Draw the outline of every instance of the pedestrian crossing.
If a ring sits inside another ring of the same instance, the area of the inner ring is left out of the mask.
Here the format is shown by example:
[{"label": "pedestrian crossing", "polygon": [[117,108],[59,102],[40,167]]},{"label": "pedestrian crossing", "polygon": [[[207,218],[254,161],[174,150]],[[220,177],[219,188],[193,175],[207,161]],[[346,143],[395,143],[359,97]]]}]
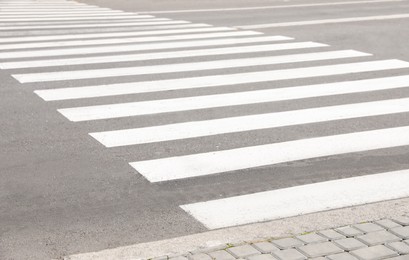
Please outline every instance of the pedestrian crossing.
[{"label": "pedestrian crossing", "polygon": [[[50,0],[38,1],[23,0],[10,2],[0,2],[0,31],[9,32],[8,36],[0,37],[0,69],[6,71],[24,87],[33,87],[34,93],[46,102],[53,102],[60,114],[69,121],[87,124],[91,138],[106,149],[153,144],[166,146],[170,140],[174,142],[208,137],[215,141],[212,150],[204,149],[197,152],[130,160],[129,166],[151,183],[179,181],[231,174],[241,170],[275,166],[284,163],[379,150],[409,147],[409,126],[397,124],[392,127],[379,124],[376,129],[356,129],[349,121],[397,115],[409,115],[409,96],[379,95],[399,90],[409,90],[409,62],[395,58],[379,59],[376,55],[358,50],[341,49],[324,43],[298,40],[287,35],[268,35],[255,31],[209,25],[102,8],[66,0]],[[180,207],[208,228],[213,229],[275,219],[325,210],[408,196],[409,172],[405,170],[389,172],[230,197],[199,202],[184,203]],[[334,125],[342,120],[351,126],[345,131],[336,131],[332,134],[316,133],[312,136],[281,141],[273,138],[266,143],[222,149],[216,146],[218,137],[229,138],[234,134],[256,131],[323,123]],[[287,102],[295,107],[276,111],[257,110],[238,115],[226,115],[218,112],[224,108],[257,107],[269,104],[278,108],[281,102]],[[141,127],[117,124],[119,117],[125,121],[159,114],[173,120]],[[212,108],[217,116],[203,118],[196,112]],[[345,97],[342,103],[321,104],[321,99]],[[378,96],[367,100],[347,98],[363,94]],[[184,113],[191,113],[187,120],[174,120],[176,114],[182,117]],[[106,122],[104,129],[94,127],[98,121]],[[301,102],[310,102],[310,107],[302,107]],[[146,101],[142,94],[151,94]],[[122,31],[111,31],[119,26]]]}]

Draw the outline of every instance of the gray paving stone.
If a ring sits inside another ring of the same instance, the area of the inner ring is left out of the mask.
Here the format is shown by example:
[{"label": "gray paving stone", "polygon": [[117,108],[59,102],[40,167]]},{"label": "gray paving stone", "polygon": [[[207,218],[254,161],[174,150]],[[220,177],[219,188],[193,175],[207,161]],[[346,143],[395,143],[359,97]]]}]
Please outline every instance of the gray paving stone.
[{"label": "gray paving stone", "polygon": [[239,258],[243,258],[254,255],[260,254],[262,253],[250,245],[246,244],[247,245],[236,246],[238,247],[232,247],[225,250],[234,256],[234,257]]},{"label": "gray paving stone", "polygon": [[219,250],[217,251],[216,251],[208,253],[208,254],[212,259],[219,260],[233,260],[236,258],[227,252],[228,251],[223,250]]},{"label": "gray paving stone", "polygon": [[366,244],[370,246],[373,246],[386,243],[395,242],[400,241],[401,239],[393,234],[387,231],[376,231],[378,232],[373,232],[365,234],[366,235],[357,236],[357,240],[358,239]]},{"label": "gray paving stone", "polygon": [[399,224],[404,226],[408,226],[409,224],[409,217],[407,216],[400,216],[402,217],[398,217],[391,219],[395,222]]},{"label": "gray paving stone", "polygon": [[247,258],[249,260],[276,260],[278,259],[274,257],[270,254],[263,254],[259,255],[254,255]]},{"label": "gray paving stone", "polygon": [[391,258],[388,258],[388,260],[409,260],[409,255],[404,255],[402,256],[395,257]]},{"label": "gray paving stone", "polygon": [[403,242],[394,242],[386,244],[386,246],[399,253],[400,254],[409,254],[409,245]]},{"label": "gray paving stone", "polygon": [[346,227],[342,227],[335,229],[335,230],[343,235],[347,236],[348,237],[352,237],[360,235],[361,235],[364,233],[359,230],[349,226],[344,226]]},{"label": "gray paving stone", "polygon": [[187,260],[189,259],[183,256],[176,256],[178,257],[172,257],[168,259],[170,260]]},{"label": "gray paving stone", "polygon": [[384,228],[376,224],[372,223],[363,223],[359,224],[353,225],[353,227],[365,233],[374,232],[384,230]]},{"label": "gray paving stone", "polygon": [[263,253],[270,253],[274,251],[278,251],[280,249],[272,244],[273,243],[267,242],[258,242],[260,243],[255,243],[251,245],[256,248],[259,251]]},{"label": "gray paving stone", "polygon": [[382,245],[376,245],[378,246],[369,247],[356,250],[349,252],[353,255],[357,257],[362,260],[374,260],[385,259],[389,257],[397,256],[399,254],[394,251]]},{"label": "gray paving stone", "polygon": [[309,260],[328,260],[324,257],[318,257],[316,258],[309,258]]},{"label": "gray paving stone", "polygon": [[334,260],[359,260],[359,259],[350,254],[346,252],[342,253],[333,255],[327,256],[327,259]]},{"label": "gray paving stone", "polygon": [[213,259],[208,255],[203,253],[199,253],[197,254],[189,255],[188,258],[190,260],[209,260]]},{"label": "gray paving stone", "polygon": [[272,243],[278,247],[278,248],[283,249],[291,248],[301,246],[304,244],[299,240],[292,238],[283,238],[285,239],[281,239],[272,241],[270,242]]},{"label": "gray paving stone", "polygon": [[367,245],[366,245],[360,241],[354,238],[344,238],[346,239],[342,239],[334,241],[332,242],[341,248],[347,251],[350,251],[365,247],[367,247]]},{"label": "gray paving stone", "polygon": [[327,241],[329,240],[317,234],[313,233],[310,234],[302,235],[295,237],[300,240],[304,243],[307,244],[314,243],[318,243]]},{"label": "gray paving stone", "polygon": [[334,230],[330,229],[321,231],[318,232],[321,236],[325,237],[330,240],[333,240],[345,238],[345,236],[339,233]]},{"label": "gray paving stone", "polygon": [[330,242],[326,242],[322,243],[314,244],[310,244],[303,246],[299,247],[298,250],[304,254],[309,257],[317,257],[334,254],[343,252],[343,250],[334,244]]},{"label": "gray paving stone", "polygon": [[409,239],[409,226],[405,226],[403,227],[399,227],[391,229],[389,231],[394,234],[404,239]]},{"label": "gray paving stone", "polygon": [[285,250],[284,250],[273,252],[272,253],[274,256],[281,260],[304,260],[308,258],[295,249],[287,249]]},{"label": "gray paving stone", "polygon": [[387,229],[395,228],[396,227],[400,227],[401,225],[389,219],[382,219],[384,220],[380,220],[373,222]]}]

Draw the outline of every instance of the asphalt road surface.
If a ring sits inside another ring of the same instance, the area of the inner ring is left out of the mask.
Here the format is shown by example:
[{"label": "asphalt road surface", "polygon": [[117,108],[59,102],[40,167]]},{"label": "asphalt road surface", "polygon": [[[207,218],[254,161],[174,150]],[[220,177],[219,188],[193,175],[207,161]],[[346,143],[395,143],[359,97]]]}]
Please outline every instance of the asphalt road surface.
[{"label": "asphalt road surface", "polygon": [[[358,186],[346,183],[342,188],[353,193],[364,190],[368,198],[386,200],[403,194],[373,194],[385,184],[394,189],[397,180],[388,173],[409,168],[409,1],[378,1],[320,1],[300,0],[290,1],[244,0],[220,1],[162,0],[158,1],[106,0],[83,0],[79,2],[58,0],[0,0],[0,7],[0,163],[0,259],[45,259],[197,233],[212,229],[249,223],[308,212],[308,200],[303,203],[306,208],[284,214],[281,207],[271,207],[277,200],[291,208],[291,200],[283,192],[285,188],[365,175],[370,177]],[[230,201],[221,198],[230,198],[241,207],[239,212],[224,212]],[[370,202],[363,197],[357,201],[351,196],[347,202],[351,204]],[[303,201],[304,197],[297,193],[293,201]],[[372,179],[377,173],[385,173],[382,178]],[[326,197],[318,192],[314,201]],[[233,197],[256,193],[253,197]],[[266,215],[259,215],[260,206]],[[326,208],[337,206],[323,203]],[[367,190],[366,182],[374,186]]]}]

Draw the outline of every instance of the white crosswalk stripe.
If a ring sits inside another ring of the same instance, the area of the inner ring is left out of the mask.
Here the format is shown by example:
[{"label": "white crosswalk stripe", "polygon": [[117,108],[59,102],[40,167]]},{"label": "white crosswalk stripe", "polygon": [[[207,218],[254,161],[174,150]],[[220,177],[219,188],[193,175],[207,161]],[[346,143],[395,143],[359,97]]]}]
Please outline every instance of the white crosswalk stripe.
[{"label": "white crosswalk stripe", "polygon": [[[270,144],[213,152],[174,157],[134,162],[130,163],[136,170],[151,182],[167,181],[178,179],[195,177],[257,167],[313,158],[380,149],[409,145],[409,127],[398,127],[385,129],[329,136],[306,139]],[[170,173],[168,169],[173,169]]]},{"label": "white crosswalk stripe", "polygon": [[232,47],[223,48],[201,49],[184,51],[158,52],[154,53],[138,54],[117,55],[99,56],[95,57],[73,58],[59,59],[43,60],[45,59],[19,62],[0,62],[0,69],[34,68],[58,66],[79,65],[105,63],[103,64],[131,61],[166,60],[165,59],[179,58],[196,57],[215,55],[222,55],[235,54],[264,52],[284,50],[303,49],[323,47],[327,47],[328,45],[312,42],[296,42],[294,43],[259,45]]},{"label": "white crosswalk stripe", "polygon": [[[333,49],[325,43],[309,42],[295,42],[293,37],[264,35],[260,32],[239,30],[231,27],[220,27],[120,11],[67,1],[44,1],[40,3],[27,1],[1,2],[0,29],[9,35],[0,38],[0,69],[12,70],[11,75],[21,83],[36,83],[34,92],[46,102],[54,101],[58,112],[72,122],[86,122],[93,140],[110,149],[126,149],[141,145],[162,146],[173,145],[205,137],[215,142],[196,149],[195,153],[180,151],[176,154],[169,148],[169,153],[131,159],[129,165],[150,182],[184,181],[188,178],[222,178],[237,171],[262,167],[274,167],[278,164],[330,156],[351,155],[383,149],[397,149],[409,147],[409,126],[390,123],[386,126],[380,122],[374,127],[354,127],[350,123],[409,114],[409,98],[403,94],[409,90],[409,62],[395,59],[379,60],[362,51]],[[227,198],[185,204],[180,207],[210,229],[232,226],[360,204],[408,196],[409,171],[404,170],[268,191]],[[273,133],[283,127],[294,128],[307,125],[321,129],[325,125],[334,126],[340,122],[346,124],[345,129],[336,129],[330,133],[318,131],[307,137],[271,138],[265,142],[255,144],[256,140],[246,140],[247,144],[224,148],[216,145],[218,138],[229,139],[246,132],[271,129]],[[251,106],[256,109],[243,114],[239,109],[234,115],[219,113],[224,108],[246,108]],[[292,106],[283,110],[265,111],[283,100]],[[155,119],[159,114],[166,121],[140,120],[142,116]],[[206,109],[215,111],[211,117],[205,117]],[[124,27],[119,31],[114,31],[115,27]],[[334,105],[331,100],[342,100]],[[267,103],[267,108],[257,110]],[[147,101],[141,93],[149,96]],[[396,93],[390,96],[381,93]]]},{"label": "white crosswalk stripe", "polygon": [[74,46],[98,45],[113,44],[129,43],[140,42],[156,42],[177,40],[196,39],[218,38],[231,37],[244,36],[261,35],[262,33],[251,31],[236,31],[232,32],[212,33],[199,34],[179,35],[165,36],[147,37],[125,38],[104,39],[94,40],[86,40],[68,41],[48,42],[34,43],[12,44],[8,44],[0,45],[0,50],[22,49],[35,48],[57,47]]},{"label": "white crosswalk stripe", "polygon": [[[311,67],[292,69],[257,72],[221,75],[158,81],[131,83],[122,83],[116,84],[69,88],[64,88],[36,91],[42,98],[48,101],[96,97],[130,94],[145,93],[174,90],[204,88],[228,85],[232,85],[275,81],[289,79],[294,79],[355,73],[408,68],[409,63],[396,60],[387,60],[385,61],[363,62],[357,63]],[[317,94],[328,93],[329,95],[334,92],[326,92],[325,88],[323,92],[314,93],[308,87],[300,87],[305,91],[300,92],[299,98],[306,97],[317,96]],[[282,91],[285,93],[291,89],[271,90],[277,92]],[[316,88],[319,92],[322,89]],[[266,93],[261,92],[262,95]]]},{"label": "white crosswalk stripe", "polygon": [[[65,56],[69,55],[73,55],[94,54],[127,51],[159,50],[164,49],[178,48],[197,47],[212,46],[235,45],[249,43],[256,43],[291,40],[293,38],[281,36],[267,36],[263,37],[243,38],[218,39],[214,40],[191,41],[171,42],[167,43],[145,44],[141,44],[114,46],[100,46],[92,48],[68,48],[53,50],[16,51],[12,52],[0,52],[0,59],[26,58],[35,57]],[[187,24],[182,27],[187,27]]]},{"label": "white crosswalk stripe", "polygon": [[349,50],[345,51],[338,51],[289,55],[240,59],[224,60],[190,63],[173,64],[170,67],[169,64],[152,66],[126,67],[106,69],[87,70],[75,71],[67,71],[51,72],[27,74],[15,74],[12,76],[22,83],[33,82],[40,82],[83,79],[129,76],[179,72],[196,71],[210,70],[256,66],[268,65],[314,61],[351,58],[369,56],[370,54]]},{"label": "white crosswalk stripe", "polygon": [[406,188],[409,181],[409,170],[391,172],[324,182],[259,193],[185,205],[180,206],[186,211],[199,220],[210,229],[214,229],[282,218],[339,208],[407,197],[409,196],[409,189]]},{"label": "white crosswalk stripe", "polygon": [[237,132],[304,124],[346,119],[409,112],[409,98],[402,99],[379,101],[345,105],[315,108],[275,113],[262,114],[247,116],[226,118],[220,119],[175,124],[141,128],[131,129],[94,133],[89,134],[107,147],[113,147],[174,140],[190,138]]}]

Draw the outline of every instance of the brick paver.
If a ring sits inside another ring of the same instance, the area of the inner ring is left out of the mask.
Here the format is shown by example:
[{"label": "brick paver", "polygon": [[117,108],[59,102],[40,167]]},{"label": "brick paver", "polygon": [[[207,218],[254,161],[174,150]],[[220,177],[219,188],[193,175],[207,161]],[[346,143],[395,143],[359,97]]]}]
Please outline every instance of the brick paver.
[{"label": "brick paver", "polygon": [[409,239],[409,226],[405,226],[403,227],[399,227],[391,229],[390,228],[390,232],[404,239]]},{"label": "brick paver", "polygon": [[387,231],[376,231],[378,232],[373,232],[365,234],[366,235],[357,236],[357,240],[358,239],[368,245],[371,246],[388,243],[393,242],[400,241],[401,239],[395,235]]},{"label": "brick paver", "polygon": [[359,260],[359,259],[350,254],[346,252],[342,253],[334,255],[327,256],[327,259],[332,260]]},{"label": "brick paver", "polygon": [[355,250],[360,248],[367,247],[367,245],[366,245],[360,241],[354,238],[344,238],[346,239],[342,239],[334,241],[335,244],[344,250],[349,251]]},{"label": "brick paver", "polygon": [[380,231],[384,230],[384,228],[380,226],[373,223],[360,223],[362,224],[353,225],[353,227],[365,233]]},{"label": "brick paver", "polygon": [[271,252],[280,250],[280,249],[272,244],[273,243],[267,242],[257,242],[259,243],[254,243],[253,246],[254,247],[258,250],[263,253],[271,253]]},{"label": "brick paver", "polygon": [[231,247],[233,248],[228,248],[227,251],[235,257],[238,258],[244,258],[253,255],[261,254],[262,253],[250,245],[241,245],[243,246]]},{"label": "brick paver", "polygon": [[303,254],[309,257],[317,257],[334,254],[338,253],[343,252],[343,250],[334,244],[330,242],[323,242],[325,243],[311,244],[304,246],[302,246],[298,248]]},{"label": "brick paver", "polygon": [[307,234],[295,237],[300,240],[305,244],[314,243],[318,243],[327,241],[327,239],[317,234],[313,233],[309,234]]},{"label": "brick paver", "polygon": [[398,256],[398,253],[382,245],[378,245],[372,247],[364,248],[352,251],[351,254],[363,260],[373,260],[384,259],[388,257]]},{"label": "brick paver", "polygon": [[274,256],[281,260],[304,260],[308,258],[295,249],[285,249],[287,250],[277,251],[272,253]]},{"label": "brick paver", "polygon": [[395,228],[396,227],[400,227],[401,225],[391,220],[387,219],[382,219],[384,220],[380,220],[373,222],[387,229]]},{"label": "brick paver", "polygon": [[360,235],[364,234],[363,233],[363,232],[355,228],[348,226],[335,229],[338,232],[348,237],[352,237]]},{"label": "brick paver", "polygon": [[395,251],[396,251],[400,254],[409,254],[409,245],[403,242],[392,242],[394,243],[389,243],[385,245]]},{"label": "brick paver", "polygon": [[293,248],[294,247],[302,246],[303,244],[300,240],[292,238],[283,238],[285,239],[281,239],[273,241],[272,242],[272,243],[281,249]]},{"label": "brick paver", "polygon": [[216,260],[234,260],[235,258],[235,257],[224,250],[217,250],[219,251],[211,252],[210,251],[209,256]]},{"label": "brick paver", "polygon": [[409,260],[409,224],[409,218],[407,216],[391,219],[386,219],[340,227],[318,231],[292,237],[278,239],[253,242],[238,243],[233,246],[229,244],[206,248],[179,255],[175,255],[153,258],[153,260],[261,260],[377,260],[384,259],[405,260]]},{"label": "brick paver", "polygon": [[330,240],[333,240],[345,238],[345,236],[339,233],[334,230],[330,229],[326,230],[320,231],[317,233],[319,234],[324,237],[325,237]]}]

